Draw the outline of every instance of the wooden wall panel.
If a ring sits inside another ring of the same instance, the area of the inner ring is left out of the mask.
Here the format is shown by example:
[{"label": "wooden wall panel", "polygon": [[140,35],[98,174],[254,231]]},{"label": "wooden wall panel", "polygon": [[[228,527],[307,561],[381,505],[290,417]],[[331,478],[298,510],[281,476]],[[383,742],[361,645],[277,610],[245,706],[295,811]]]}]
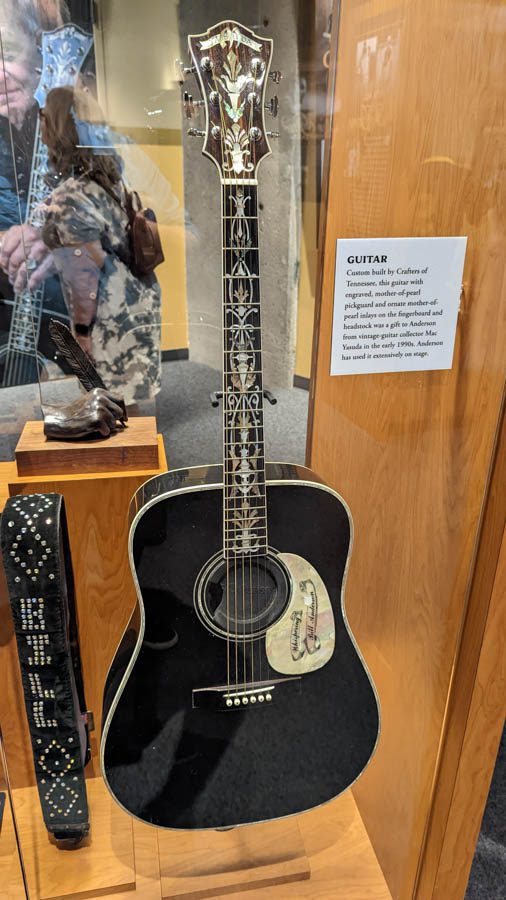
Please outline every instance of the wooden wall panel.
[{"label": "wooden wall panel", "polygon": [[[160,469],[95,475],[68,475],[18,478],[15,474],[15,464],[6,463],[0,473],[10,483],[10,493],[54,492],[63,494],[65,500],[76,590],[82,663],[87,706],[94,713],[96,729],[92,736],[92,760],[86,770],[88,778],[98,774],[98,750],[102,713],[102,696],[107,672],[136,601],[136,597],[128,560],[128,507],[134,492],[146,480],[166,468],[163,444],[159,437]],[[3,572],[0,572],[0,682],[4,689],[0,691],[0,712],[10,776],[13,787],[23,787],[34,783],[33,764],[22,696],[22,689],[15,640]]]},{"label": "wooden wall panel", "polygon": [[[490,0],[477,4],[447,0],[412,0],[403,2],[342,0],[330,156],[321,299],[313,377],[307,462],[347,499],[355,522],[355,544],[347,586],[347,613],[378,687],[382,708],[382,738],[375,758],[353,792],[395,900],[412,897],[430,807],[450,680],[472,576],[482,508],[498,424],[505,373],[504,345],[506,331],[504,293],[506,189],[504,161],[506,143],[505,100],[504,7]],[[469,235],[453,370],[339,377],[329,377],[336,238],[426,236]],[[379,74],[379,57],[361,65],[363,41],[372,37],[393,47],[388,72]]]},{"label": "wooden wall panel", "polygon": [[445,900],[453,892],[458,898],[464,895],[503,728],[506,711],[506,657],[504,650],[506,634],[506,419],[503,412],[489,488],[483,513],[481,533],[474,574],[452,677],[452,685],[445,718],[444,731],[425,843],[421,856],[416,897],[434,896],[434,900]]}]

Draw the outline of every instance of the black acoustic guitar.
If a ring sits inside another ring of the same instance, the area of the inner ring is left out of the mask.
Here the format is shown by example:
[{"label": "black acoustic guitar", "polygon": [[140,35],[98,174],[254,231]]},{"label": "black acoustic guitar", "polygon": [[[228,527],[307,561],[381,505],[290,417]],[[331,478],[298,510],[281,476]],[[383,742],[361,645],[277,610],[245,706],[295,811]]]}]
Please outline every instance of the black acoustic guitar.
[{"label": "black acoustic guitar", "polygon": [[345,618],[343,595],[352,538],[351,514],[343,500],[308,469],[296,465],[264,463],[257,197],[258,162],[270,153],[263,113],[273,43],[230,20],[188,40],[206,112],[204,153],[218,165],[222,186],[224,370],[224,465],[176,470],[148,481],[133,498],[129,549],[139,601],[109,673],[106,687],[101,758],[105,781],[117,802],[138,819],[167,828],[219,828],[277,818],[307,810],[333,798],[357,780],[373,754],[378,739],[379,711],[375,690]]}]

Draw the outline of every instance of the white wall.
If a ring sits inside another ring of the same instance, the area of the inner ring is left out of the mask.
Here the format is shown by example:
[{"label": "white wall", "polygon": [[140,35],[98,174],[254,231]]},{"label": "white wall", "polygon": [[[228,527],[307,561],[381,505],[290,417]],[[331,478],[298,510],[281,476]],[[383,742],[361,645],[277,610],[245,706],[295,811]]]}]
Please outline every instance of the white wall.
[{"label": "white wall", "polygon": [[[99,19],[95,31],[99,99],[110,124],[121,127],[147,127],[181,129],[180,91],[174,75],[174,60],[180,56],[177,15],[178,0],[100,0],[96,5]],[[146,109],[163,109],[162,115],[148,116]],[[168,91],[157,98],[161,91]]]}]

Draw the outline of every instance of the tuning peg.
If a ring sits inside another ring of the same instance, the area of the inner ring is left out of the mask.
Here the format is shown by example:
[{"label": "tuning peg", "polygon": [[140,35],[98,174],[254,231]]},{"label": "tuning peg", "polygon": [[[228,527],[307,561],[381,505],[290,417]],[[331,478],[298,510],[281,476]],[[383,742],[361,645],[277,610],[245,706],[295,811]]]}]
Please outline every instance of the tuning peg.
[{"label": "tuning peg", "polygon": [[185,76],[188,74],[192,74],[196,72],[195,66],[185,67],[182,60],[176,59],[174,64],[175,68],[175,76],[177,81],[181,84],[183,84],[185,80]]},{"label": "tuning peg", "polygon": [[192,127],[188,128],[187,133],[190,136],[198,136],[205,137],[206,132],[203,130],[198,129]]},{"label": "tuning peg", "polygon": [[264,106],[268,111],[274,118],[278,116],[279,105],[278,96],[273,96],[269,102]]},{"label": "tuning peg", "polygon": [[192,118],[194,114],[194,105],[192,95],[185,91],[183,97],[183,106],[185,114],[188,119]]},{"label": "tuning peg", "polygon": [[268,137],[276,139],[280,137],[280,132],[272,131],[266,131],[267,138]]},{"label": "tuning peg", "polygon": [[279,84],[283,76],[281,72],[282,71],[276,70],[269,72],[269,78],[271,78],[274,83]]}]

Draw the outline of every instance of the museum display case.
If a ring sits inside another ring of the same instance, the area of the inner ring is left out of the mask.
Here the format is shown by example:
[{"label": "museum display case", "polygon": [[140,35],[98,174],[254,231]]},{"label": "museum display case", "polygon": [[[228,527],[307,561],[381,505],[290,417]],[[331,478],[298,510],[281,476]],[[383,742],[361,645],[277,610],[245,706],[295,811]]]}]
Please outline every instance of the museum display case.
[{"label": "museum display case", "polygon": [[497,2],[389,4],[388,0],[283,0],[276,2],[85,0],[0,0],[0,678],[1,759],[0,896],[29,898],[262,896],[459,900],[463,898],[502,728],[505,561],[504,348],[504,20]]}]

